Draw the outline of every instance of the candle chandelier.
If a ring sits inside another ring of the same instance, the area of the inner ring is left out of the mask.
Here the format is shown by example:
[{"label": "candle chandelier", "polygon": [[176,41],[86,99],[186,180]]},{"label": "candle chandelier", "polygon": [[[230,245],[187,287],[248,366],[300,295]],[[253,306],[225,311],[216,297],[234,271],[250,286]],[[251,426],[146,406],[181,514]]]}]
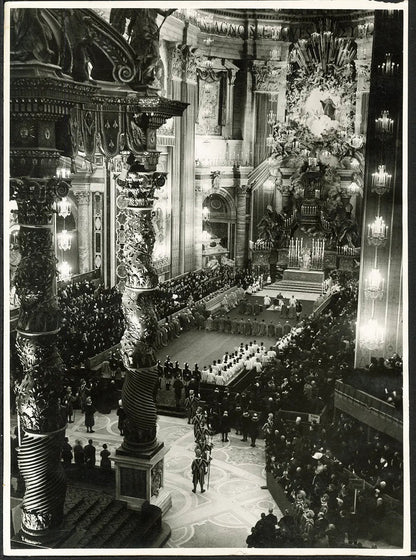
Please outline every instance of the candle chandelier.
[{"label": "candle chandelier", "polygon": [[379,165],[377,172],[372,173],[372,184],[371,191],[376,193],[381,196],[390,190],[391,184],[392,175],[386,171],[386,165]]},{"label": "candle chandelier", "polygon": [[368,244],[377,247],[383,247],[386,243],[388,235],[388,227],[385,223],[383,217],[377,216],[374,221],[368,225],[368,234],[367,241],[368,239]]},{"label": "candle chandelier", "polygon": [[360,338],[361,342],[364,346],[370,350],[376,350],[382,347],[384,343],[385,335],[383,327],[380,326],[375,319],[370,319],[367,324],[365,324],[361,327],[360,334]]},{"label": "candle chandelier", "polygon": [[376,119],[375,120],[376,134],[379,136],[384,137],[392,134],[393,132],[394,120],[389,117],[389,111],[384,109],[381,113],[381,116]]},{"label": "candle chandelier", "polygon": [[67,197],[65,197],[58,201],[57,205],[58,211],[58,215],[64,218],[68,217],[71,213],[71,204]]},{"label": "candle chandelier", "polygon": [[57,267],[59,275],[59,280],[62,281],[69,280],[71,277],[71,266],[65,261],[64,261],[60,263]]},{"label": "candle chandelier", "polygon": [[58,246],[63,252],[68,251],[71,247],[71,236],[66,229],[63,229],[57,236]]},{"label": "candle chandelier", "polygon": [[377,268],[373,268],[366,279],[365,282],[364,292],[366,297],[373,300],[381,300],[384,295],[384,280]]},{"label": "candle chandelier", "polygon": [[384,62],[378,65],[378,68],[379,72],[380,72],[386,76],[393,76],[397,74],[399,69],[399,64],[393,61],[391,55],[391,53],[386,53]]}]

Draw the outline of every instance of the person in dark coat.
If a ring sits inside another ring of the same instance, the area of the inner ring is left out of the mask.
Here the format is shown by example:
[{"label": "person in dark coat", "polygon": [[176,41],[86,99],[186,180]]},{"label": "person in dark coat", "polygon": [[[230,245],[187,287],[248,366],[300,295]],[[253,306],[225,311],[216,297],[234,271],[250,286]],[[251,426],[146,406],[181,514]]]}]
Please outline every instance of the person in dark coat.
[{"label": "person in dark coat", "polygon": [[94,421],[94,414],[96,410],[96,409],[93,404],[92,401],[91,397],[87,397],[84,412],[85,410],[85,425],[87,429],[87,433],[94,433],[93,427],[95,422]]},{"label": "person in dark coat", "polygon": [[84,450],[85,464],[87,468],[93,468],[95,467],[96,455],[96,449],[93,445],[93,442],[90,438],[87,445],[84,448]]},{"label": "person in dark coat", "polygon": [[72,447],[69,442],[69,441],[68,437],[64,437],[64,442],[61,453],[61,456],[64,466],[67,466],[71,464],[73,458]]},{"label": "person in dark coat", "polygon": [[110,451],[108,451],[107,444],[104,443],[102,447],[103,447],[103,449],[100,453],[101,459],[100,464],[100,468],[104,470],[111,470],[111,462],[109,458],[110,454],[111,455]]},{"label": "person in dark coat", "polygon": [[72,393],[72,392],[71,388],[68,388],[67,392],[64,398],[64,404],[66,408],[67,422],[69,423],[73,423],[74,421],[72,418],[74,414],[74,403],[76,402],[76,398]]},{"label": "person in dark coat", "polygon": [[179,410],[180,406],[180,402],[182,394],[182,390],[184,386],[179,376],[177,376],[174,381],[173,384],[174,391],[175,395],[175,402],[176,410]]},{"label": "person in dark coat", "polygon": [[73,450],[75,464],[79,466],[83,466],[85,462],[85,459],[84,450],[79,440],[76,440]]},{"label": "person in dark coat", "polygon": [[241,441],[246,442],[248,436],[250,424],[250,415],[248,411],[244,411],[242,415],[242,421],[241,425],[242,433],[243,437]]},{"label": "person in dark coat", "polygon": [[254,413],[251,419],[250,425],[249,428],[249,433],[251,441],[251,447],[256,447],[256,440],[259,434],[259,419],[257,413]]},{"label": "person in dark coat", "polygon": [[221,426],[222,442],[227,442],[229,441],[228,436],[229,431],[230,433],[230,421],[227,410],[225,410],[221,419]]},{"label": "person in dark coat", "polygon": [[273,513],[273,507],[269,508],[268,513],[265,517],[265,520],[267,524],[268,524],[274,529],[278,522],[277,516]]},{"label": "person in dark coat", "polygon": [[122,405],[122,401],[121,398],[118,402],[117,417],[118,415],[118,428],[120,432],[120,435],[123,436],[124,434],[124,425],[126,417],[126,414]]}]

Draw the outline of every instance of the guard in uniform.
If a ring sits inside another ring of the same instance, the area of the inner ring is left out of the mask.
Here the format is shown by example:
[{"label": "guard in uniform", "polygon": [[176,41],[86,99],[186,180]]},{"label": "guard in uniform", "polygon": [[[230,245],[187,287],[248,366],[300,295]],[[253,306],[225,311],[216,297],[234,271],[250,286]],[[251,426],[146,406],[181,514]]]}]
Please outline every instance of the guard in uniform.
[{"label": "guard in uniform", "polygon": [[201,489],[201,493],[205,492],[204,486],[205,478],[209,464],[208,460],[205,460],[202,456],[201,450],[198,447],[195,452],[195,457],[191,465],[193,486],[192,492],[196,493],[197,484],[199,483]]}]

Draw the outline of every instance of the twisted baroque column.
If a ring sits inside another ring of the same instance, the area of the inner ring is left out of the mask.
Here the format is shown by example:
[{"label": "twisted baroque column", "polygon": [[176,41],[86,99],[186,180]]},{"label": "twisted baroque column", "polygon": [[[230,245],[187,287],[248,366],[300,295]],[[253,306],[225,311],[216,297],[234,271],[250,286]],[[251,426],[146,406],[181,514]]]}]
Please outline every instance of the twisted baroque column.
[{"label": "twisted baroque column", "polygon": [[123,444],[117,453],[133,455],[156,448],[158,444],[156,438],[156,417],[155,394],[158,378],[153,344],[156,338],[157,320],[153,307],[152,296],[158,284],[158,277],[152,263],[152,256],[155,238],[152,220],[153,197],[155,189],[163,185],[166,179],[164,173],[144,171],[144,167],[136,161],[130,168],[125,181],[119,183],[123,190],[121,195],[122,203],[126,209],[125,240],[123,251],[123,264],[119,266],[118,274],[125,282],[122,304],[126,322],[126,328],[121,342],[123,361],[127,371],[122,393],[123,406],[127,416]]},{"label": "twisted baroque column", "polygon": [[11,198],[17,201],[17,212],[19,227],[19,246],[22,257],[15,275],[16,290],[21,304],[17,329],[17,349],[23,372],[22,378],[16,380],[17,395],[16,400],[19,421],[20,443],[18,450],[18,465],[25,484],[25,492],[22,504],[22,517],[21,536],[23,540],[38,544],[48,543],[53,537],[53,531],[61,524],[66,490],[65,478],[60,460],[61,451],[66,424],[66,419],[59,401],[62,391],[62,377],[63,365],[56,346],[56,337],[59,330],[59,317],[55,294],[56,259],[54,254],[52,226],[53,206],[56,197],[64,197],[68,191],[68,184],[54,180],[11,179]]}]

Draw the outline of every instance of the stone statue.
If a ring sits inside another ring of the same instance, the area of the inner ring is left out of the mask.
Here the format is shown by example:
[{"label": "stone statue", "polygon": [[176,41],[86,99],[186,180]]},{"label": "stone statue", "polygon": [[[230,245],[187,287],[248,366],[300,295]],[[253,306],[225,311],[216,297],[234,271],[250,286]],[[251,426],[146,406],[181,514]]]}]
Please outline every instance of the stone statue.
[{"label": "stone statue", "polygon": [[176,9],[170,9],[166,10],[150,8],[136,9],[130,9],[116,8],[111,10],[110,21],[114,28],[122,34],[127,34],[131,46],[136,53],[138,66],[139,66],[138,81],[141,85],[151,85],[155,80],[160,63],[159,44],[159,38],[160,28],[156,22],[158,14],[164,16],[163,24],[165,20]]},{"label": "stone statue", "polygon": [[34,59],[44,63],[50,63],[54,52],[49,48],[52,37],[52,33],[43,20],[41,16],[41,10],[36,8],[13,8],[11,11],[10,41],[11,59],[26,61]]}]

